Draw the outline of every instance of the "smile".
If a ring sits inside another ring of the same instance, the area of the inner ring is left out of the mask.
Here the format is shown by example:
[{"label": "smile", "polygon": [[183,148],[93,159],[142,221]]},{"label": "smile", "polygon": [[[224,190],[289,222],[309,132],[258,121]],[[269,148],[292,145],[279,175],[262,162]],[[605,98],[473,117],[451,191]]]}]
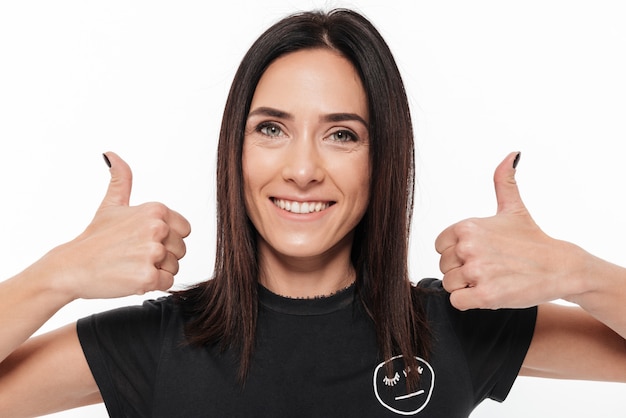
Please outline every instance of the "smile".
[{"label": "smile", "polygon": [[331,206],[335,202],[302,202],[292,201],[281,199],[271,198],[273,204],[281,209],[292,213],[301,214],[306,214],[315,212],[319,212],[326,209]]},{"label": "smile", "polygon": [[423,394],[426,392],[423,390],[419,390],[419,391],[411,393],[406,395],[395,397],[395,400],[401,400],[408,399],[412,397],[418,396]]}]

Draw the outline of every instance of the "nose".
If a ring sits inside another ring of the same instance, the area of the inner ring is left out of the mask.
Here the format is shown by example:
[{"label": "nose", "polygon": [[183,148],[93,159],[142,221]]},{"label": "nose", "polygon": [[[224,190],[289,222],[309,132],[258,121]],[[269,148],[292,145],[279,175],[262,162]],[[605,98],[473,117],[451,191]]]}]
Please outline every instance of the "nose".
[{"label": "nose", "polygon": [[290,143],[286,154],[282,172],[283,178],[287,181],[294,182],[299,188],[305,188],[313,184],[321,182],[324,178],[323,161],[320,151],[314,138],[309,136],[294,138]]}]

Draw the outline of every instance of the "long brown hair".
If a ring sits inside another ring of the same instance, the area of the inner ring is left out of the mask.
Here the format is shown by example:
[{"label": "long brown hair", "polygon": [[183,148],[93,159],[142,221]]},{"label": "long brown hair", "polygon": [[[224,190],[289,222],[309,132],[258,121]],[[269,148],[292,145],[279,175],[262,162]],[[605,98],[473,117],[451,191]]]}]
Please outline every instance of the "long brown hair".
[{"label": "long brown hair", "polygon": [[356,229],[351,256],[357,275],[356,291],[375,325],[380,353],[383,358],[390,358],[399,352],[403,355],[408,367],[416,365],[415,355],[428,356],[430,336],[419,298],[419,290],[412,289],[408,276],[408,242],[413,203],[414,177],[414,150],[411,117],[402,79],[388,46],[374,26],[360,14],[349,10],[338,9],[328,12],[308,12],[290,16],[273,25],[257,39],[244,57],[234,78],[225,107],[219,140],[217,162],[217,250],[214,277],[187,290],[176,293],[175,297],[193,317],[186,330],[190,343],[203,345],[219,343],[222,347],[238,349],[241,357],[240,378],[245,379],[254,348],[257,313],[257,285],[258,272],[255,229],[246,215],[243,195],[242,152],[245,125],[257,83],[266,69],[276,58],[294,51],[310,48],[329,48],[338,52],[348,59],[358,71],[368,98],[371,181],[370,199],[366,213]]}]

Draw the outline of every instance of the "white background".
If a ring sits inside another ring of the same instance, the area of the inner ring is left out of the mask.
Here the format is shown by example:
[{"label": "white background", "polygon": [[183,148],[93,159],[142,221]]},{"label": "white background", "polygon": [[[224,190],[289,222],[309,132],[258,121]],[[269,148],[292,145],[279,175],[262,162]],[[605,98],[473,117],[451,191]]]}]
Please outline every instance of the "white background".
[{"label": "white background", "polygon": [[[88,224],[106,188],[109,176],[100,153],[114,149],[134,168],[135,185],[132,203],[159,200],[185,215],[194,227],[176,286],[210,277],[214,254],[214,183],[215,149],[223,104],[237,64],[252,41],[269,25],[286,14],[303,9],[347,6],[362,11],[375,23],[390,44],[405,79],[412,106],[417,137],[417,194],[410,263],[413,278],[440,276],[433,242],[438,233],[449,224],[471,216],[489,216],[495,209],[491,178],[493,169],[510,150],[524,151],[517,175],[523,196],[536,221],[552,236],[572,241],[611,261],[626,266],[623,239],[626,229],[623,162],[626,133],[626,10],[620,1],[366,1],[334,2],[282,0],[209,2],[56,1],[3,1],[0,6],[0,277],[9,278],[55,245],[73,238]],[[472,417],[622,417],[626,386],[620,384],[565,382],[520,378],[504,405],[486,401]],[[140,297],[111,301],[77,301],[64,309],[43,328],[48,330],[92,312],[138,301]],[[103,405],[57,415],[61,417],[106,417]]]}]

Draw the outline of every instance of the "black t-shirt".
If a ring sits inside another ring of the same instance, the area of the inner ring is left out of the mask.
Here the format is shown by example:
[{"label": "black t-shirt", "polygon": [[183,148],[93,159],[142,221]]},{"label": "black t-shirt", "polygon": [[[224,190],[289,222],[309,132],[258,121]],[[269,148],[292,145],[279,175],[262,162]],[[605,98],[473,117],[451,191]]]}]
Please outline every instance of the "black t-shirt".
[{"label": "black t-shirt", "polygon": [[81,319],[78,323],[78,336],[89,364],[111,417],[378,417],[414,416],[451,418],[467,416],[485,398],[504,400],[519,371],[532,337],[537,309],[459,312],[450,305],[448,296],[438,280],[424,280],[418,285],[434,290],[425,298],[425,306],[433,337],[432,353],[427,361],[419,358],[420,387],[412,393],[406,393],[402,358],[393,358],[394,373],[388,375],[378,352],[374,327],[354,293],[353,287],[326,298],[308,299],[291,299],[276,295],[263,288],[259,288],[259,310],[256,347],[248,377],[243,385],[237,381],[238,366],[235,354],[215,347],[196,347],[186,343],[183,330],[186,319],[171,297],[146,302],[141,306],[122,308]]}]

